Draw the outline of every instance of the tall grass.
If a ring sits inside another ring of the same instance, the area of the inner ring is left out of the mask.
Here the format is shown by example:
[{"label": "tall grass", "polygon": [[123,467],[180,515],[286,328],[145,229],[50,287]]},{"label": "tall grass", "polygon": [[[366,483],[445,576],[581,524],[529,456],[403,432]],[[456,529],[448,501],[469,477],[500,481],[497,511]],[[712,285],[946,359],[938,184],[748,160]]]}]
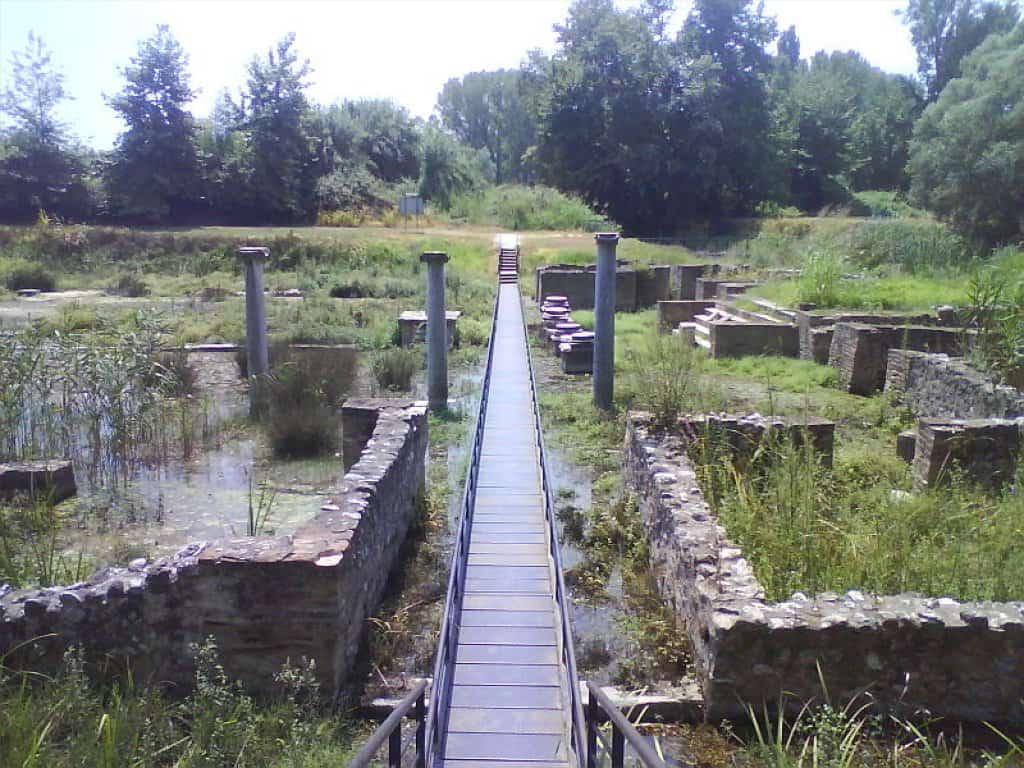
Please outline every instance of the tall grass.
[{"label": "tall grass", "polygon": [[227,678],[210,643],[196,647],[197,667],[193,693],[181,700],[163,694],[158,687],[143,688],[128,680],[103,689],[90,683],[81,654],[73,650],[66,655],[62,670],[52,679],[25,676],[3,668],[0,658],[0,766],[134,768],[141,766],[184,768],[231,766],[255,768],[316,768],[346,764],[354,743],[352,725],[323,706],[309,665],[287,666],[277,674],[277,694],[267,702],[254,700]]},{"label": "tall grass", "polygon": [[696,451],[704,492],[732,538],[743,548],[771,600],[784,599],[797,590],[810,593],[859,589],[885,594],[911,591],[968,600],[1015,600],[1024,596],[1024,555],[1019,546],[1019,525],[1024,516],[1024,500],[1017,494],[987,495],[962,480],[940,490],[909,495],[909,470],[896,458],[882,458],[869,451],[840,452],[832,469],[822,466],[810,446],[795,446],[784,440],[765,440],[752,458],[738,458],[726,444],[712,435],[699,442]]},{"label": "tall grass", "polygon": [[599,231],[610,226],[609,220],[594,211],[582,200],[549,187],[541,186],[502,185],[456,196],[453,200],[449,212],[450,216],[477,225],[494,225],[515,231],[526,230],[566,230]]}]

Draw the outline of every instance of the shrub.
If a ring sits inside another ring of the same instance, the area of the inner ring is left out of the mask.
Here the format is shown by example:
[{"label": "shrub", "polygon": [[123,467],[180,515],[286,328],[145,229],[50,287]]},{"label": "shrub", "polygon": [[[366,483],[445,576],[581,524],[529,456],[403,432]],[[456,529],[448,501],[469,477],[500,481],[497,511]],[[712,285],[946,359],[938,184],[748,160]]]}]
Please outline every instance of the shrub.
[{"label": "shrub", "polygon": [[393,348],[379,352],[374,357],[372,363],[372,372],[379,388],[383,390],[394,391],[409,391],[412,386],[412,379],[421,366],[421,353],[414,349]]},{"label": "shrub", "polygon": [[8,263],[3,271],[3,282],[6,288],[12,291],[31,289],[47,292],[56,290],[57,283],[56,278],[47,268],[40,264],[18,259]]},{"label": "shrub", "polygon": [[461,218],[473,224],[491,224],[514,230],[573,230],[594,231],[612,226],[608,220],[594,211],[580,199],[549,187],[539,186],[502,185],[475,192],[459,195],[453,199],[449,212],[453,218]]},{"label": "shrub", "polygon": [[121,274],[113,281],[108,285],[107,292],[113,294],[128,297],[143,297],[149,295],[150,290],[144,279],[135,273],[127,272]]},{"label": "shrub", "polygon": [[963,238],[941,225],[931,221],[894,221],[866,222],[850,231],[848,240],[851,257],[856,265],[867,268],[876,268],[886,264],[895,265],[911,273],[961,265],[970,260],[976,253]]},{"label": "shrub", "polygon": [[324,394],[319,388],[315,377],[304,367],[293,363],[289,363],[276,367],[265,383],[267,399],[265,417],[266,432],[273,452],[277,456],[298,457],[317,455],[333,450],[338,446],[340,425],[340,412],[336,404],[328,402]]},{"label": "shrub", "polygon": [[812,303],[820,307],[832,307],[845,305],[841,283],[845,269],[843,261],[834,254],[827,252],[819,252],[808,257],[798,281],[798,297],[801,302]]},{"label": "shrub", "polygon": [[922,218],[925,213],[909,204],[899,192],[891,190],[867,190],[854,193],[853,198],[866,213],[864,214],[875,218]]},{"label": "shrub", "polygon": [[194,393],[197,376],[196,369],[188,363],[188,357],[186,352],[182,350],[159,353],[153,362],[150,375],[147,382],[156,386],[166,395],[173,397],[181,397]]}]

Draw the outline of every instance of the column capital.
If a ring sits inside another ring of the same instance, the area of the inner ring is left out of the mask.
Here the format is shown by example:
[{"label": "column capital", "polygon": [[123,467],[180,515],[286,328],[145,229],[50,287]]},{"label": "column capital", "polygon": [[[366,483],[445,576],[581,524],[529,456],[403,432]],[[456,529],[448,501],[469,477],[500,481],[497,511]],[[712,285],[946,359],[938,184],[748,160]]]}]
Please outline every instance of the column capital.
[{"label": "column capital", "polygon": [[264,261],[270,257],[270,250],[268,247],[256,246],[246,246],[239,248],[237,252],[239,257],[246,261]]},{"label": "column capital", "polygon": [[430,264],[443,264],[449,262],[449,257],[447,252],[437,251],[426,251],[421,253],[420,260],[423,262]]},{"label": "column capital", "polygon": [[595,241],[600,244],[603,243],[610,243],[614,244],[618,243],[620,236],[618,233],[612,232],[607,233],[599,233],[595,234]]}]

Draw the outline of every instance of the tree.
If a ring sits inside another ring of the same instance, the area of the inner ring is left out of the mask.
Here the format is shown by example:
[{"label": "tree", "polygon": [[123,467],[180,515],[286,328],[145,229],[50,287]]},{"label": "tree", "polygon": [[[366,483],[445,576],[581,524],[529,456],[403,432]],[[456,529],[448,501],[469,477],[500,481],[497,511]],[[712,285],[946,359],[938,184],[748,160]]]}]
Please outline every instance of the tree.
[{"label": "tree", "polygon": [[295,34],[288,34],[263,58],[255,57],[248,66],[246,127],[249,135],[253,162],[252,178],[259,215],[268,221],[283,222],[300,221],[309,217],[315,210],[315,194],[321,156],[320,138],[310,131],[310,106],[304,94],[312,70],[308,60],[300,60],[294,49]]},{"label": "tree", "polygon": [[706,89],[703,107],[706,113],[698,134],[703,145],[703,162],[714,162],[714,177],[704,179],[705,190],[699,213],[706,218],[747,214],[753,211],[757,203],[782,195],[784,152],[773,131],[773,118],[767,91],[768,78],[774,65],[765,47],[776,37],[775,19],[764,16],[762,5],[746,0],[696,0],[676,42],[683,71],[698,69],[701,62],[710,62],[713,87]]},{"label": "tree", "polygon": [[449,208],[453,197],[479,187],[485,183],[493,173],[493,169],[486,169],[487,159],[458,141],[452,136],[434,124],[424,130],[422,141],[421,173],[419,191],[425,200],[431,201],[443,209]]},{"label": "tree", "polygon": [[966,234],[986,246],[1024,239],[1024,76],[1024,23],[1019,23],[1010,34],[991,36],[962,62],[962,77],[950,81],[936,102],[928,107],[916,125],[910,150],[910,171],[913,199]]},{"label": "tree", "polygon": [[523,158],[534,139],[535,125],[520,92],[521,72],[517,70],[500,70],[491,72],[475,72],[446,82],[437,100],[437,112],[444,126],[464,142],[475,148],[486,150],[495,168],[496,182],[500,184],[510,181],[524,182],[529,180],[529,173]]},{"label": "tree", "polygon": [[120,71],[126,82],[122,92],[108,99],[109,105],[120,114],[128,129],[117,140],[106,174],[112,213],[131,220],[180,222],[193,214],[199,202],[200,172],[193,118],[187,107],[195,95],[189,83],[188,57],[166,25],[159,25],[153,36],[139,43],[137,55]]},{"label": "tree", "polygon": [[935,101],[947,83],[960,74],[962,60],[991,34],[1005,33],[1012,29],[1020,18],[1016,0],[910,0],[903,14],[904,23],[909,25],[918,60],[918,71],[926,87],[929,102]]},{"label": "tree", "polygon": [[777,46],[777,51],[780,58],[790,64],[790,66],[795,67],[799,64],[801,48],[795,25],[792,25],[779,35]]},{"label": "tree", "polygon": [[406,109],[388,100],[378,99],[356,100],[330,106],[325,118],[333,149],[339,158],[366,167],[374,176],[389,183],[408,178],[417,178],[419,174],[420,137],[417,122]]},{"label": "tree", "polygon": [[41,39],[30,32],[25,50],[13,53],[10,61],[11,83],[0,97],[0,112],[12,123],[0,133],[0,212],[14,220],[34,217],[39,210],[76,217],[89,215],[91,206],[83,178],[83,162],[72,145],[67,127],[56,115],[57,106],[69,98],[64,89],[62,74],[54,68],[50,53]]}]

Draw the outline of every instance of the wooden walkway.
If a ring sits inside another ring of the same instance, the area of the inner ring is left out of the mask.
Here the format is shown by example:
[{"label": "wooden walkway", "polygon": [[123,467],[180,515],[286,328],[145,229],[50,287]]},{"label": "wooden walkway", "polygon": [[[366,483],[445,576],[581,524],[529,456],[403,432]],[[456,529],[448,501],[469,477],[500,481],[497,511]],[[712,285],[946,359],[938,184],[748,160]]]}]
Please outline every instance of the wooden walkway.
[{"label": "wooden walkway", "polygon": [[526,768],[564,768],[571,765],[570,716],[567,674],[562,664],[560,613],[555,601],[555,573],[549,545],[550,532],[545,515],[541,465],[527,351],[527,341],[517,283],[500,283],[492,365],[475,504],[472,511],[466,584],[459,612],[460,620],[452,691],[444,751],[444,765],[450,768]]}]

